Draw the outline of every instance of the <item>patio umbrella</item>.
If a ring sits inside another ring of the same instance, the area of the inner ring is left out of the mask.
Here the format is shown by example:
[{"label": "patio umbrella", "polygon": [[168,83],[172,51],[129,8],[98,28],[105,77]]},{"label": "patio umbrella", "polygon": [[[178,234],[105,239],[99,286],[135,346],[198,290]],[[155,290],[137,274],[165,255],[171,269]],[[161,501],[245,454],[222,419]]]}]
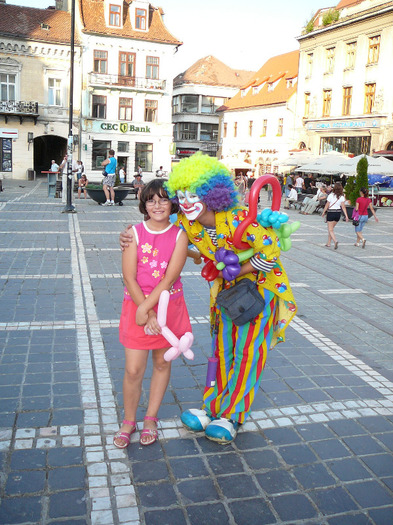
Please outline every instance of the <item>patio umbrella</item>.
[{"label": "patio umbrella", "polygon": [[290,154],[290,156],[283,160],[279,162],[280,166],[299,166],[303,164],[309,163],[315,160],[316,156],[312,154],[309,151],[305,150],[304,151],[300,151],[296,152]]},{"label": "patio umbrella", "polygon": [[293,171],[297,172],[308,173],[313,173],[323,175],[334,175],[343,173],[341,166],[346,159],[348,159],[347,155],[337,152],[333,151],[322,155],[316,158],[313,162],[305,164],[300,166]]},{"label": "patio umbrella", "polygon": [[347,160],[340,165],[340,172],[348,176],[356,175],[356,170],[358,162],[361,158],[366,157],[368,164],[368,175],[393,175],[393,162],[383,157],[373,157],[366,155],[360,155]]},{"label": "patio umbrella", "polygon": [[225,165],[228,169],[239,169],[248,170],[252,169],[252,165],[249,163],[247,163],[234,157],[226,157],[218,161]]}]

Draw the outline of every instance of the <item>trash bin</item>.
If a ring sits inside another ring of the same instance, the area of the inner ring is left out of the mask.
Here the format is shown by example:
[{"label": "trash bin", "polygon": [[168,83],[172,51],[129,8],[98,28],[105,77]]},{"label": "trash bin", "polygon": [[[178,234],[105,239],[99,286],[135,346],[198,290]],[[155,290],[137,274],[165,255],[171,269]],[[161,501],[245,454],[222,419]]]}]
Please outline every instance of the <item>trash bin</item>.
[{"label": "trash bin", "polygon": [[26,171],[28,180],[31,181],[36,180],[36,174],[35,170],[31,169],[27,169]]},{"label": "trash bin", "polygon": [[48,197],[55,197],[56,195],[56,189],[57,173],[49,173],[47,174],[48,180]]}]

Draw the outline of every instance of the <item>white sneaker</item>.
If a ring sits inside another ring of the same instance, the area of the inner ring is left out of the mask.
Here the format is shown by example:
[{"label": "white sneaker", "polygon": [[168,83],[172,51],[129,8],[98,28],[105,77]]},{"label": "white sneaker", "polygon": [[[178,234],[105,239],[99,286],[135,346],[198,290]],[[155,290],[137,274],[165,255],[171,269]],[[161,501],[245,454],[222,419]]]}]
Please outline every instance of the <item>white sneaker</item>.
[{"label": "white sneaker", "polygon": [[110,206],[111,205],[110,201],[106,201],[106,202],[101,205],[103,206]]},{"label": "white sneaker", "polygon": [[114,206],[115,205],[114,201],[110,201],[110,205]]}]

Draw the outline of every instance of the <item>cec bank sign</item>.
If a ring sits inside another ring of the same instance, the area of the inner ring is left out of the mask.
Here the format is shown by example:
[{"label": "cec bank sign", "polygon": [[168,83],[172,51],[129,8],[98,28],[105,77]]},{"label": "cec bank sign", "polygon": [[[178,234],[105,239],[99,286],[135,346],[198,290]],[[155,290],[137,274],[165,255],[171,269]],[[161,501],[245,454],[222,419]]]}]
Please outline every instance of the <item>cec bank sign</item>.
[{"label": "cec bank sign", "polygon": [[125,122],[109,122],[107,121],[103,122],[97,121],[93,122],[92,130],[98,132],[120,132],[125,134],[134,133],[151,133],[150,127],[146,125],[144,126],[137,126],[131,123]]}]

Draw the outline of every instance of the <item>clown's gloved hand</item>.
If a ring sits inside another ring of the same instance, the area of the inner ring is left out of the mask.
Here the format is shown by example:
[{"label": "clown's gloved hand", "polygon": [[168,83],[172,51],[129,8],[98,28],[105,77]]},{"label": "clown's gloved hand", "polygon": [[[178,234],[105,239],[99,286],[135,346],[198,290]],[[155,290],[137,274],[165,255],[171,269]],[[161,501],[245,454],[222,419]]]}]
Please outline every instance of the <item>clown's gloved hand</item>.
[{"label": "clown's gloved hand", "polygon": [[233,280],[237,277],[240,272],[241,267],[239,263],[239,258],[233,251],[221,248],[216,252],[215,256],[216,262],[217,260],[216,268],[222,272],[224,279],[229,281]]}]

